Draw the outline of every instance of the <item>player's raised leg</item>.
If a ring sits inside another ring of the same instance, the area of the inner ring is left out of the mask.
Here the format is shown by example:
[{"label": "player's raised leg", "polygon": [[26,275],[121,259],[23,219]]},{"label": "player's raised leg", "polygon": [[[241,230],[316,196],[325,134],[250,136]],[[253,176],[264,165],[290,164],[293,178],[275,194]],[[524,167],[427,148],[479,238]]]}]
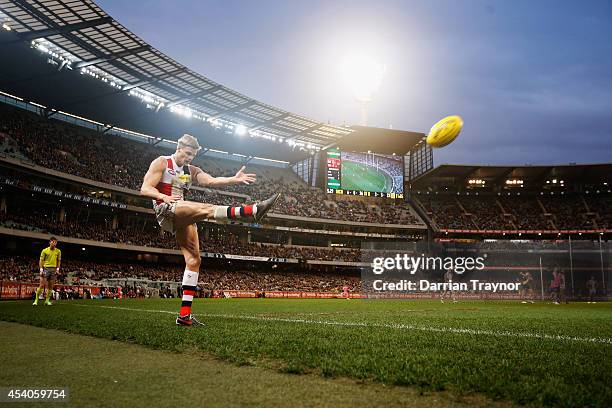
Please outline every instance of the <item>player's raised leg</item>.
[{"label": "player's raised leg", "polygon": [[234,207],[230,206],[224,206],[188,201],[177,201],[174,215],[174,224],[177,229],[182,228],[195,223],[206,219],[227,220],[229,219],[257,221],[261,220],[277,201],[281,193],[276,193],[267,199],[254,204]]}]

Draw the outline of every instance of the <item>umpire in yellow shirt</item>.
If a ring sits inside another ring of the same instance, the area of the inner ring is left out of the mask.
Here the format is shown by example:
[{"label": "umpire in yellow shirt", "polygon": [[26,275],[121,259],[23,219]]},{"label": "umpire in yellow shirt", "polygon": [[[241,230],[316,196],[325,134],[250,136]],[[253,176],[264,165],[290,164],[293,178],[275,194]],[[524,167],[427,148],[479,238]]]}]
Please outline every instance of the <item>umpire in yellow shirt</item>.
[{"label": "umpire in yellow shirt", "polygon": [[36,291],[36,296],[33,305],[38,305],[39,298],[45,286],[47,287],[45,305],[53,305],[50,301],[51,294],[53,290],[53,286],[55,274],[59,273],[61,261],[61,252],[57,247],[57,240],[55,237],[51,237],[49,241],[49,246],[41,251],[39,263],[40,273],[40,284]]}]

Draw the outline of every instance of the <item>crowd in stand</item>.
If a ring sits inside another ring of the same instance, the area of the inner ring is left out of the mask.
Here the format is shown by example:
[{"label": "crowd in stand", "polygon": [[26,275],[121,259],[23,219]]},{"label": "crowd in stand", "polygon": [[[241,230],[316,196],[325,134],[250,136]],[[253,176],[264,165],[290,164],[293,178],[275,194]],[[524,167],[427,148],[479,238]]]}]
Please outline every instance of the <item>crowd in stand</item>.
[{"label": "crowd in stand", "polygon": [[[14,155],[21,153],[36,164],[52,169],[82,177],[123,187],[139,190],[144,176],[151,161],[158,156],[171,154],[171,150],[154,147],[109,134],[101,135],[91,130],[58,121],[47,120],[33,113],[16,109],[5,105],[0,105],[0,131],[7,146],[11,146],[5,153]],[[274,212],[297,216],[374,223],[425,224],[405,203],[376,205],[357,200],[334,201],[334,197],[327,197],[321,189],[309,187],[288,169],[267,170],[257,166],[250,170],[258,174],[258,182],[252,186],[241,185],[227,186],[224,190],[236,192],[250,196],[252,200],[266,198],[274,192],[281,191],[285,195]],[[240,166],[231,162],[205,158],[194,163],[214,176],[233,176]],[[190,192],[189,198],[216,204],[229,205],[240,203],[240,199],[212,192]]]},{"label": "crowd in stand", "polygon": [[212,190],[206,191],[191,189],[187,194],[185,198],[188,200],[206,203],[212,203],[216,205],[237,206],[241,206],[244,202],[244,198],[223,194],[217,192]]},{"label": "crowd in stand", "polygon": [[59,222],[49,217],[45,217],[38,214],[8,214],[0,212],[0,225],[10,228],[24,230],[41,232],[61,236],[91,240],[99,242],[119,243],[129,245],[139,245],[151,247],[166,248],[171,249],[176,247],[175,240],[160,235],[159,231],[151,230],[145,230],[130,228],[123,228],[113,229],[107,223],[91,220],[84,222],[73,222],[69,221]]},{"label": "crowd in stand", "polygon": [[585,195],[571,194],[554,196],[546,195],[499,196],[495,195],[469,195],[436,194],[413,196],[416,203],[421,206],[439,229],[491,230],[571,230],[612,229],[612,194]]},{"label": "crowd in stand", "polygon": [[[106,279],[115,279],[138,278],[156,281],[177,281],[181,279],[183,273],[178,266],[173,267],[141,264],[143,263],[101,263],[64,259],[61,264],[60,273],[56,277],[56,282],[61,283],[78,285]],[[0,279],[10,281],[37,281],[38,272],[38,260],[36,256],[29,258],[18,256],[7,258],[0,258]]]},{"label": "crowd in stand", "polygon": [[[75,175],[120,186],[138,190],[150,162],[160,154],[171,154],[170,150],[151,146],[108,134],[102,135],[88,129],[57,121],[45,119],[33,113],[0,104],[0,147],[5,154],[18,156],[22,153],[36,164]],[[415,201],[441,229],[496,230],[548,230],[612,228],[612,198],[609,194],[522,196],[456,195],[433,194],[416,196]],[[371,223],[424,225],[409,205],[401,201],[365,201],[357,199],[341,199],[305,184],[288,169],[275,169],[255,166],[253,171],[258,174],[258,182],[252,186],[240,185],[229,186],[224,190],[240,193],[249,198],[224,194],[214,191],[190,191],[188,199],[224,205],[237,205],[265,198],[278,191],[283,193],[273,212],[296,216]],[[230,161],[206,158],[197,163],[206,171],[219,176],[232,176],[240,165]],[[105,235],[123,233],[111,231],[77,232],[95,238],[97,234],[104,234],[99,239],[111,242],[121,242],[132,239],[130,234],[119,237]],[[157,238],[144,237],[149,244]]]},{"label": "crowd in stand", "polygon": [[[153,226],[146,228],[122,228],[112,229],[108,222],[98,221],[91,219],[86,222],[74,222],[68,221],[58,222],[51,217],[40,214],[20,214],[0,212],[0,226],[16,229],[42,232],[54,235],[86,239],[96,241],[170,249],[177,249],[176,240],[172,235],[161,231]],[[238,236],[227,231],[223,234],[213,237],[206,238],[206,234],[200,233],[200,249],[205,252],[252,256],[314,260],[360,262],[360,251],[356,249],[342,249],[322,247],[291,246],[256,243],[247,243],[240,240]]]},{"label": "crowd in stand", "polygon": [[47,120],[30,112],[23,111],[0,104],[0,131],[11,137],[22,153],[36,164],[52,169],[78,176],[115,185],[134,189],[138,188],[150,162],[161,154],[167,154],[170,152],[160,149],[155,150],[143,143],[138,143],[110,135],[100,135],[93,131],[59,121]]},{"label": "crowd in stand", "polygon": [[256,185],[241,187],[242,191],[255,199],[264,199],[276,191],[283,193],[272,212],[310,218],[319,218],[370,223],[423,225],[423,221],[410,210],[406,204],[399,201],[392,201],[372,203],[361,200],[337,199],[333,196],[326,195],[322,190],[302,184],[287,182],[281,178],[270,180],[263,180]]},{"label": "crowd in stand", "polygon": [[[352,292],[361,290],[361,282],[358,276],[338,275],[313,271],[277,271],[273,264],[266,264],[257,270],[248,270],[237,267],[232,267],[225,269],[206,269],[200,274],[199,289],[208,291],[223,290],[268,291],[310,291],[341,292],[346,285]],[[127,263],[102,263],[68,260],[62,262],[61,274],[57,278],[58,283],[77,285],[81,284],[94,285],[102,285],[105,279],[127,279],[139,279],[155,281],[178,282],[182,279],[183,269],[179,266]],[[0,258],[0,280],[28,282],[37,281],[38,261],[35,257],[29,258],[19,256],[8,258]],[[141,293],[134,290],[135,297]],[[124,292],[129,297],[129,289]],[[134,284],[134,289],[139,285]]]},{"label": "crowd in stand", "polygon": [[348,287],[350,292],[361,291],[361,282],[359,277],[352,277],[330,274],[299,272],[284,273],[278,272],[232,271],[228,272],[212,271],[202,275],[200,287],[206,290],[217,290],[274,291],[300,291],[342,292],[344,286]]}]

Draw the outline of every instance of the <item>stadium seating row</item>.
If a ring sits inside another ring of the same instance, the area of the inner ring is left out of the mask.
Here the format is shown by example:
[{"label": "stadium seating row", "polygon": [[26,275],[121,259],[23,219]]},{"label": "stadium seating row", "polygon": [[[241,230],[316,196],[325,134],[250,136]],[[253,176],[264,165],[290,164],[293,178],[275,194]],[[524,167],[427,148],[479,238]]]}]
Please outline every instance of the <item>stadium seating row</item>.
[{"label": "stadium seating row", "polygon": [[[151,224],[147,226],[129,226],[113,229],[110,220],[91,218],[86,222],[76,222],[70,221],[58,222],[52,213],[43,211],[21,213],[13,212],[9,214],[0,212],[0,226],[21,230],[42,232],[54,235],[78,238],[95,241],[169,249],[177,249],[174,237],[160,230]],[[202,251],[237,255],[316,260],[359,262],[360,254],[359,249],[342,249],[323,247],[314,247],[292,246],[241,242],[238,236],[225,229],[223,234],[211,235],[207,238],[204,233],[200,233],[200,246]]]},{"label": "stadium seating row", "polygon": [[426,213],[440,229],[499,230],[575,230],[612,229],[612,196],[608,194],[591,194],[543,195],[500,196],[494,195],[482,195],[476,196],[438,194],[434,195],[416,195],[414,199],[417,204],[422,206]]},{"label": "stadium seating row", "polygon": [[[200,287],[205,290],[257,290],[280,291],[312,291],[341,292],[344,286],[348,286],[350,291],[361,291],[361,282],[359,277],[345,274],[322,273],[317,271],[288,271],[282,272],[268,269],[264,272],[249,270],[243,267],[227,267],[222,270],[218,269],[207,269],[200,277]],[[62,273],[58,278],[58,283],[75,284],[92,284],[92,281],[99,282],[106,279],[118,279],[137,278],[158,281],[177,282],[181,280],[183,272],[179,266],[165,266],[137,263],[99,263],[83,261],[68,260],[62,264]],[[37,258],[18,257],[0,258],[0,280],[28,282],[35,277],[37,269]]]},{"label": "stadium seating row", "polygon": [[[57,121],[45,119],[33,113],[0,104],[0,151],[8,155],[28,159],[39,165],[74,175],[119,186],[137,190],[151,160],[161,154],[171,154],[169,150],[110,135],[102,135],[92,130]],[[432,194],[414,196],[414,202],[422,207],[434,226],[440,229],[495,230],[521,230],[612,229],[612,197],[608,194],[573,194],[549,196],[517,195],[460,195]],[[226,190],[247,195],[250,201],[265,198],[277,190],[283,193],[274,211],[281,214],[314,218],[389,224],[425,225],[409,203],[398,201],[375,202],[337,198],[307,185],[289,169],[255,166],[253,170],[258,174],[258,182],[251,186],[229,186]],[[204,170],[214,175],[226,176],[236,174],[239,163],[207,157],[197,162]],[[220,193],[191,190],[189,199],[225,205],[238,205],[245,201],[241,198]]]},{"label": "stadium seating row", "polygon": [[[172,154],[170,150],[152,146],[111,135],[102,135],[92,130],[53,120],[47,120],[33,113],[0,104],[0,132],[3,136],[4,154],[27,158],[38,165],[85,178],[135,190],[139,189],[150,162],[158,156]],[[256,200],[268,196],[275,190],[284,194],[274,211],[279,213],[305,217],[389,224],[408,224],[425,225],[409,205],[399,202],[372,204],[357,200],[335,201],[333,196],[326,196],[322,190],[308,186],[289,169],[258,166],[253,166],[250,170],[258,174],[258,182],[252,186],[240,185],[228,186],[225,190],[245,194]],[[215,176],[230,176],[236,173],[240,165],[235,162],[207,157],[195,162],[205,171]],[[231,204],[237,200],[217,194],[213,197],[195,191],[191,199],[214,199],[217,204]]]}]

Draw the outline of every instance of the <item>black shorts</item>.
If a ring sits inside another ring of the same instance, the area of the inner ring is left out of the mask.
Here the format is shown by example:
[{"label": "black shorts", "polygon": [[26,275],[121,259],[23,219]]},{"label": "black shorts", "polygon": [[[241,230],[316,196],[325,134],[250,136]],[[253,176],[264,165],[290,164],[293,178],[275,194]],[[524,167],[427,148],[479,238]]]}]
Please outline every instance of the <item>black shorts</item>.
[{"label": "black shorts", "polygon": [[521,284],[521,289],[524,290],[531,290],[532,288],[531,284]]},{"label": "black shorts", "polygon": [[56,271],[56,268],[43,268],[43,277],[47,279],[47,280],[51,280],[54,279]]}]

